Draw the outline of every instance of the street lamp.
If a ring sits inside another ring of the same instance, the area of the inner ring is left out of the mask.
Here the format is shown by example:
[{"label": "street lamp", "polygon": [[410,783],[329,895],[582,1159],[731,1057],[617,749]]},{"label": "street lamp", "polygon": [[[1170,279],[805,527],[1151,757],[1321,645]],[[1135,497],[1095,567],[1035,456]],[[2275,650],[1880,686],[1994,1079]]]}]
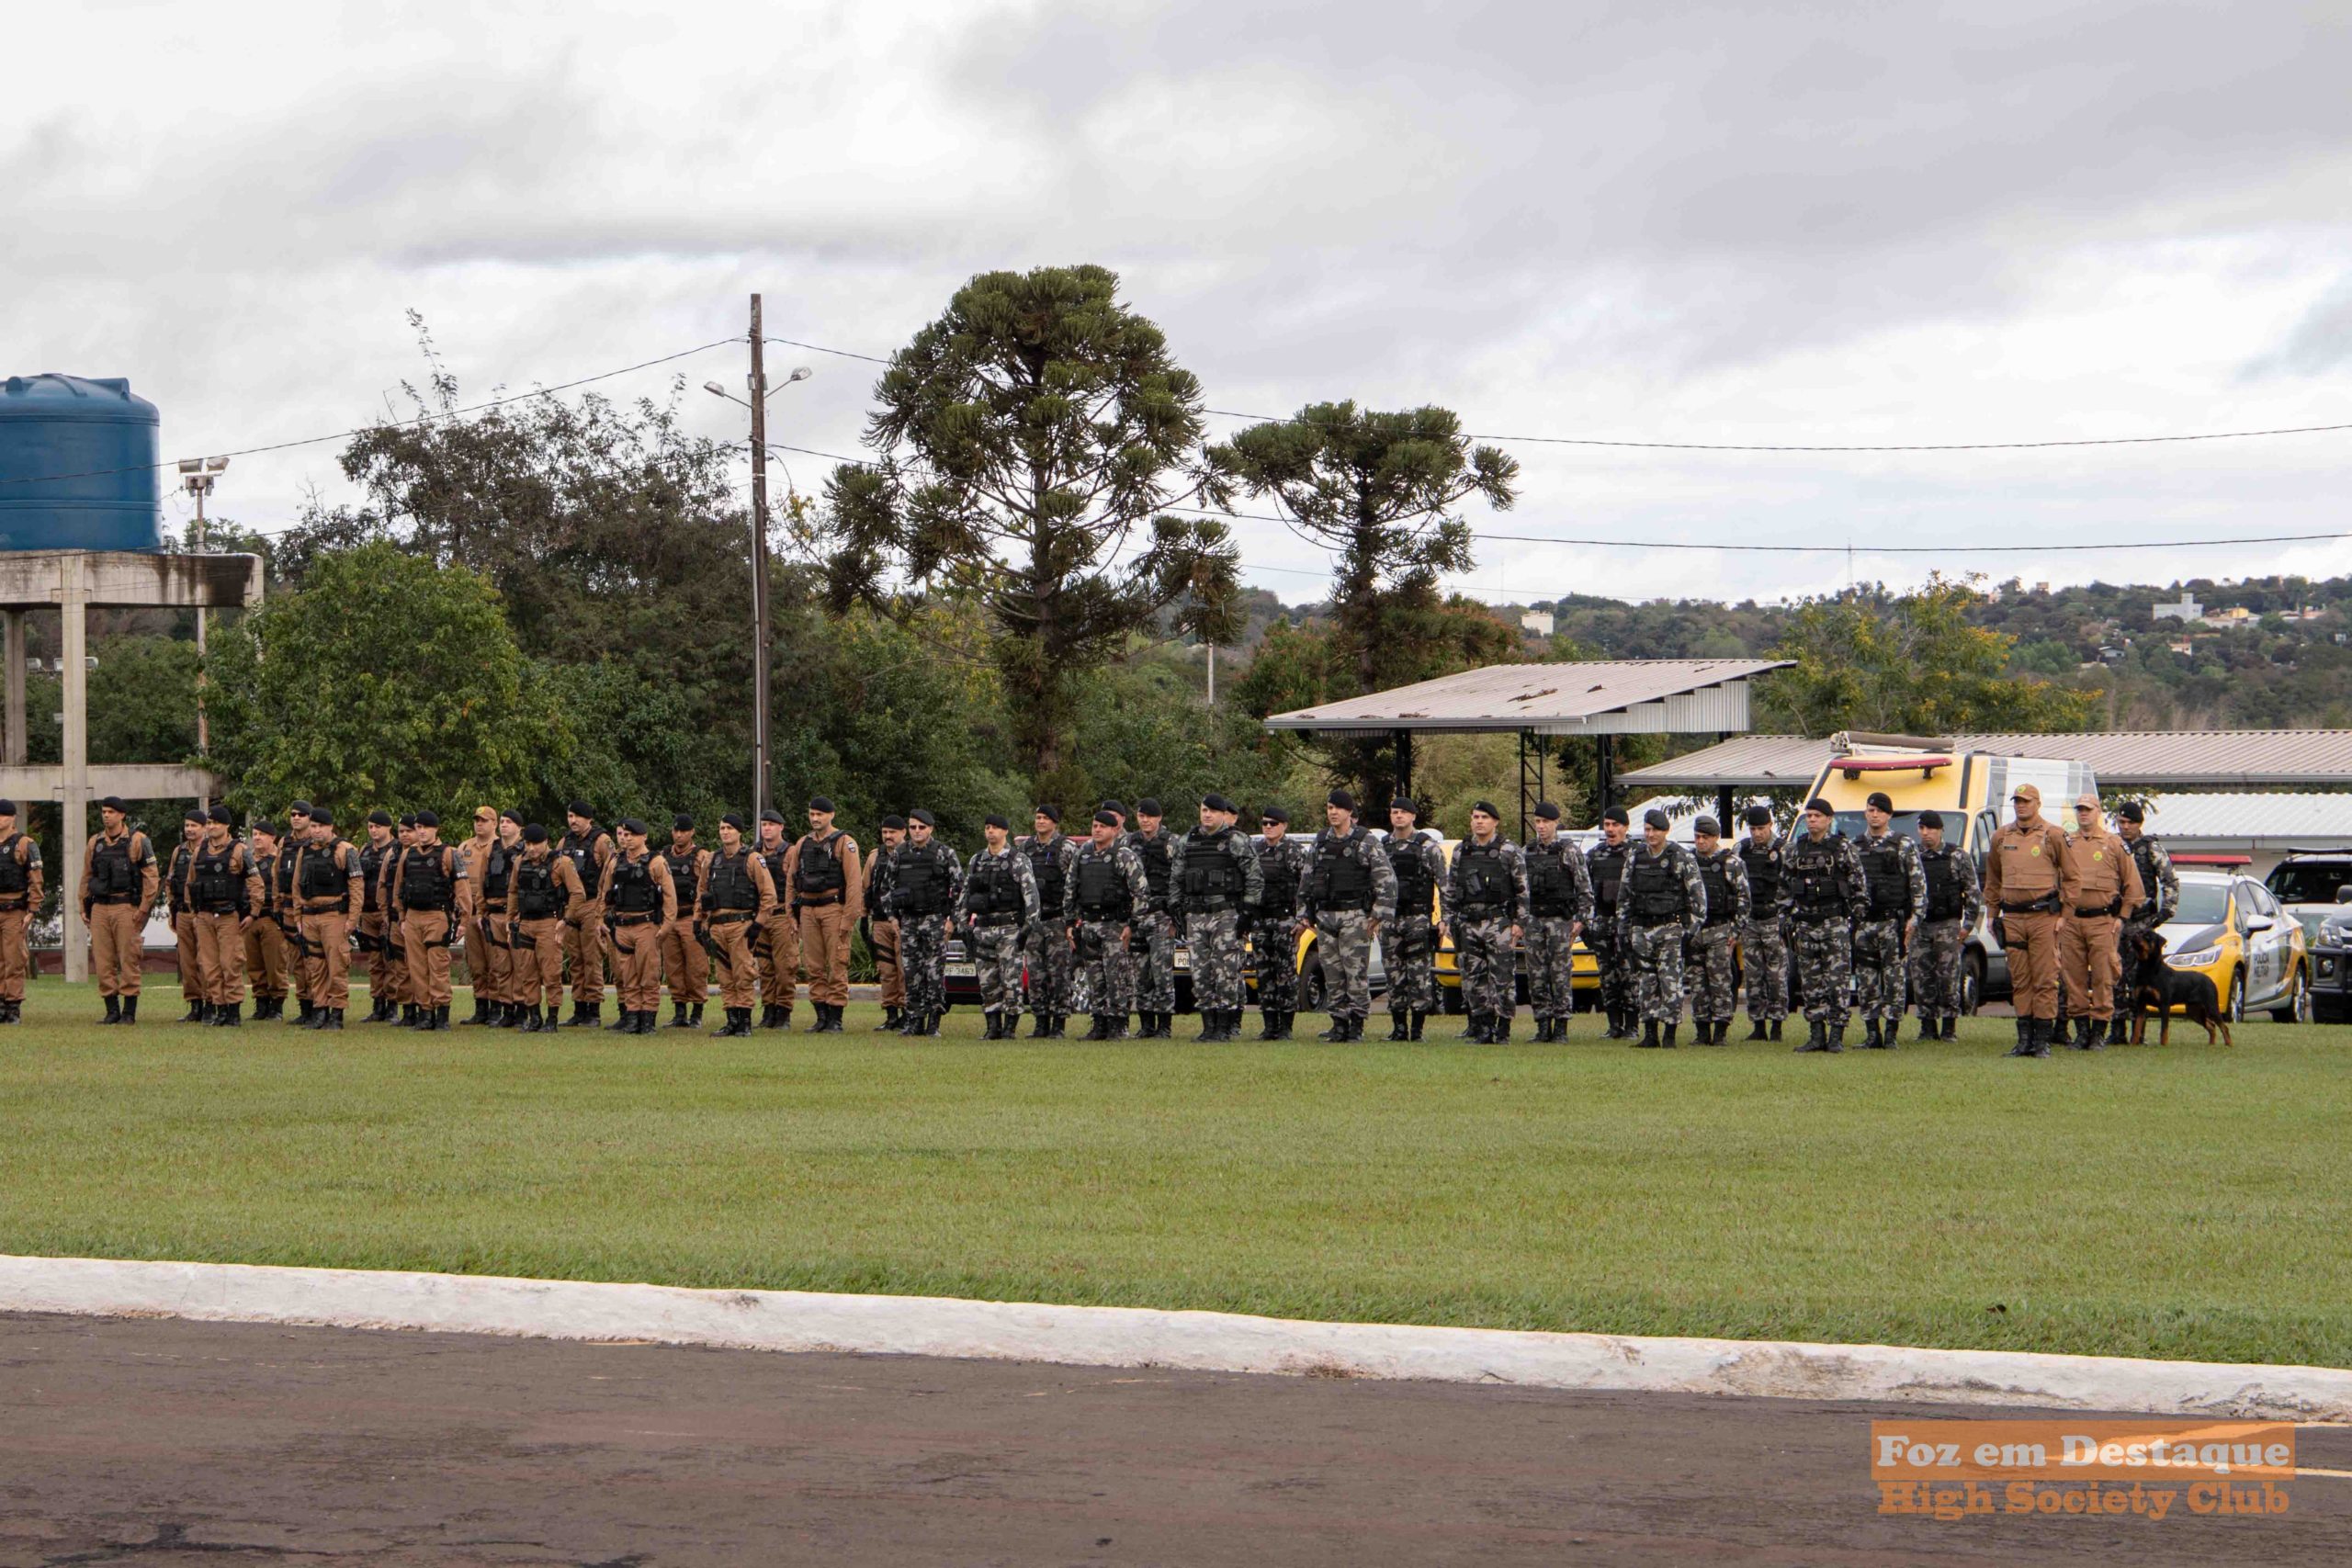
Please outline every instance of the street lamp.
[{"label": "street lamp", "polygon": [[[225,456],[207,458],[180,459],[176,466],[183,488],[195,499],[195,548],[197,553],[207,553],[209,545],[206,529],[205,501],[212,492],[216,481],[231,462]],[[209,722],[203,697],[203,678],[201,664],[207,650],[208,611],[199,604],[196,622],[196,647],[199,659],[196,697],[197,749],[200,756],[209,754]]]},{"label": "street lamp", "polygon": [[[705,390],[747,408],[751,415],[751,447],[752,476],[752,604],[754,681],[754,822],[767,807],[770,770],[770,633],[767,544],[769,526],[766,479],[765,401],[772,391],[764,375],[761,295],[751,296],[750,333],[751,370],[747,379],[748,399],[737,397],[718,381],[706,382]],[[814,373],[806,366],[794,368],[782,385],[790,385],[808,378]]]}]

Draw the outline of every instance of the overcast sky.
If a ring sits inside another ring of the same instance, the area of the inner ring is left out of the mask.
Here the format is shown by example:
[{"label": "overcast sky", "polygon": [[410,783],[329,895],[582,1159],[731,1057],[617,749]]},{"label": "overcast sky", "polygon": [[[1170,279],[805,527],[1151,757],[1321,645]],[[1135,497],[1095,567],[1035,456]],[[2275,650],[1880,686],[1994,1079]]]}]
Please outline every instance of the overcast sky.
[{"label": "overcast sky", "polygon": [[[1090,260],[1114,266],[1220,409],[1281,414],[1319,399],[1448,405],[1480,434],[1740,443],[1891,443],[2097,438],[2352,421],[2352,6],[2337,4],[1615,5],[1344,4],[699,6],[446,5],[83,4],[12,14],[10,113],[0,120],[0,332],[9,371],[122,375],[162,407],[169,456],[317,435],[368,420],[421,368],[402,312],[422,310],[469,399],[579,378],[741,333],[747,293],[765,292],[770,333],[873,355],[894,350],[974,271]],[[1686,542],[1851,543],[1858,575],[1910,582],[1934,565],[2057,581],[2352,570],[2352,543],[2133,552],[2132,543],[2344,529],[2351,433],[2156,446],[1910,455],[1647,453],[1504,441],[1525,470],[1521,506],[1477,526],[1513,534]],[[1770,597],[1843,585],[1847,559],[1484,542],[1467,588],[1494,599],[1588,592]],[[876,366],[781,348],[817,375],[775,397],[772,439],[855,452]],[[269,530],[340,481],[334,443],[236,460],[217,510]],[[1324,561],[1276,525],[1242,523],[1249,578],[1296,603],[1317,596]],[[622,397],[743,373],[741,344],[602,385]],[[2100,556],[1889,558],[1873,545],[2107,544]],[[697,428],[736,434],[740,412],[695,389]],[[792,479],[813,490],[827,465],[793,458]]]}]

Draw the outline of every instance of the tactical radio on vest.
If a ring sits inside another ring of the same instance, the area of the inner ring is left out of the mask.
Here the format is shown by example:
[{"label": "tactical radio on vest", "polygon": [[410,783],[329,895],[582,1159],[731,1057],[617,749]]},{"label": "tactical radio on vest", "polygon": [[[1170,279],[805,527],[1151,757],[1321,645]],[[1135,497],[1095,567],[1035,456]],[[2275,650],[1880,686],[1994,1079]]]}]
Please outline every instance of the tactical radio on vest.
[{"label": "tactical radio on vest", "polygon": [[1794,848],[1788,852],[1788,874],[1793,883],[1796,907],[1801,917],[1815,922],[1843,916],[1846,912],[1846,890],[1838,884],[1837,844],[1841,840],[1834,835],[1815,841],[1809,835],[1798,840]]},{"label": "tactical radio on vest", "polygon": [[300,858],[297,890],[304,911],[312,913],[349,912],[348,845],[339,840],[329,840],[325,844],[308,844]]},{"label": "tactical radio on vest", "polygon": [[842,902],[846,889],[846,865],[836,847],[844,835],[837,829],[821,836],[812,833],[801,840],[793,883],[794,899],[801,905],[824,906]]},{"label": "tactical radio on vest", "polygon": [[243,866],[249,866],[243,845],[233,840],[217,848],[206,846],[196,853],[188,881],[190,906],[198,913],[250,915],[249,892]]}]

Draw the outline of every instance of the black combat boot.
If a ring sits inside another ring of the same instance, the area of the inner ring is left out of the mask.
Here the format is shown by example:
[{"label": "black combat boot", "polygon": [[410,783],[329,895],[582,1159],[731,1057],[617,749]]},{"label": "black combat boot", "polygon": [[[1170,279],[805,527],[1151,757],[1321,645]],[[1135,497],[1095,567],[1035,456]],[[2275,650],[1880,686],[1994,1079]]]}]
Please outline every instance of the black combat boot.
[{"label": "black combat boot", "polygon": [[922,1032],[922,1015],[910,1008],[903,1011],[899,1032],[905,1037],[918,1037]]},{"label": "black combat boot", "polygon": [[431,1010],[429,1028],[435,1032],[449,1032],[452,1026],[449,1019],[450,1004],[436,1004]]},{"label": "black combat boot", "polygon": [[2021,1015],[2015,1019],[2016,1039],[2012,1048],[2004,1055],[2009,1057],[2023,1057],[2030,1055],[2030,1019]]},{"label": "black combat boot", "polygon": [[2129,1024],[2127,1015],[2118,1013],[2111,1018],[2106,1042],[2112,1045],[2121,1045],[2128,1043],[2129,1033]]},{"label": "black combat boot", "polygon": [[1256,1038],[1260,1042],[1272,1041],[1279,1038],[1279,1011],[1270,1008],[1261,1010],[1261,1028]]},{"label": "black combat boot", "polygon": [[2085,1050],[2099,1050],[2105,1048],[2108,1025],[2095,1019],[2083,1020],[2083,1031],[2077,1048]]},{"label": "black combat boot", "polygon": [[1035,1039],[1049,1038],[1052,1034],[1052,1020],[1050,1015],[1041,1010],[1032,1013],[1033,1026],[1030,1038]]},{"label": "black combat boot", "polygon": [[990,1042],[1001,1038],[1000,1016],[997,1011],[990,1010],[984,1012],[985,1029],[983,1038]]},{"label": "black combat boot", "polygon": [[740,1038],[749,1037],[752,1033],[751,1009],[747,1006],[741,1008],[729,1008],[725,1010],[727,1021],[718,1032],[728,1037]]},{"label": "black combat boot", "polygon": [[1780,1042],[1782,1038],[1782,1020],[1776,1019],[1771,1021],[1770,1033],[1772,1042]]},{"label": "black combat boot", "polygon": [[329,1009],[326,1013],[327,1021],[321,1026],[323,1030],[341,1032],[345,1027],[345,1009]]},{"label": "black combat boot", "polygon": [[199,999],[190,1001],[187,1011],[179,1021],[184,1024],[198,1024],[208,1021],[208,1004]]},{"label": "black combat boot", "polygon": [[1827,1032],[1828,1040],[1828,1048],[1831,1054],[1841,1054],[1843,1050],[1843,1041],[1845,1027],[1842,1023],[1829,1026]]},{"label": "black combat boot", "polygon": [[1664,1024],[1659,1043],[1662,1049],[1678,1049],[1678,1040],[1679,1023],[1669,1021]]},{"label": "black combat boot", "polygon": [[2030,1053],[2035,1058],[2048,1058],[2053,1038],[2059,1032],[2061,1026],[2059,1020],[2036,1018],[2030,1025]]},{"label": "black combat boot", "polygon": [[896,1031],[900,1025],[902,1010],[896,1006],[886,1006],[882,1020],[874,1026],[873,1032]]},{"label": "black combat boot", "polygon": [[1506,1043],[1511,1040],[1515,1015],[1510,1014],[1490,1015],[1490,1024],[1487,1043]]},{"label": "black combat boot", "polygon": [[1770,1030],[1766,1021],[1759,1017],[1751,1014],[1751,1032],[1745,1038],[1748,1042],[1768,1041],[1771,1036]]},{"label": "black combat boot", "polygon": [[803,1032],[822,1032],[824,1026],[825,1005],[811,998],[812,1021],[805,1029]]},{"label": "black combat boot", "polygon": [[524,1023],[526,1013],[526,1004],[519,1002],[507,1004],[503,1027],[519,1031]]},{"label": "black combat boot", "polygon": [[1081,1038],[1089,1042],[1098,1042],[1109,1039],[1109,1015],[1098,1012],[1090,1015],[1090,1028]]},{"label": "black combat boot", "polygon": [[1641,1036],[1635,1043],[1635,1048],[1656,1049],[1660,1046],[1658,1024],[1657,1020],[1644,1020]]},{"label": "black combat boot", "polygon": [[488,1021],[488,1002],[476,989],[472,994],[473,1007],[472,1016],[457,1020],[457,1027],[472,1027],[485,1026]]},{"label": "black combat boot", "polygon": [[1061,1039],[1066,1038],[1066,1027],[1069,1021],[1069,1015],[1057,1012],[1051,1015],[1051,1021],[1047,1038]]},{"label": "black combat boot", "polygon": [[688,1016],[687,1004],[681,1000],[673,998],[673,1012],[667,1027],[682,1029],[691,1027],[691,1021]]},{"label": "black combat boot", "polygon": [[1932,1016],[1923,1012],[1918,1017],[1918,1031],[1916,1037],[1916,1042],[1933,1042],[1939,1038],[1938,1021]]},{"label": "black combat boot", "polygon": [[1344,1017],[1335,1014],[1331,1016],[1329,1028],[1316,1036],[1318,1041],[1332,1043],[1343,1043],[1348,1039],[1347,1021]]},{"label": "black combat boot", "polygon": [[1942,1041],[1951,1042],[1956,1041],[1957,1015],[1946,1015],[1940,1020],[1939,1037]]},{"label": "black combat boot", "polygon": [[587,1004],[575,999],[570,1017],[555,1026],[560,1028],[578,1028],[589,1026],[593,1021]]},{"label": "black combat boot", "polygon": [[1862,1046],[1867,1049],[1877,1049],[1882,1048],[1881,1030],[1879,1021],[1874,1016],[1864,1019],[1864,1032]]},{"label": "black combat boot", "polygon": [[1414,1010],[1410,1016],[1409,1039],[1416,1042],[1423,1040],[1426,1021],[1430,1013],[1423,1010]]},{"label": "black combat boot", "polygon": [[299,999],[298,1014],[293,1022],[293,1026],[300,1028],[316,1028],[315,1017],[317,1010],[307,998]]},{"label": "black combat boot", "polygon": [[1391,1009],[1392,1028],[1387,1039],[1393,1042],[1407,1041],[1409,1037],[1408,1014],[1406,1010]]},{"label": "black combat boot", "polygon": [[603,1026],[605,1032],[616,1032],[627,1033],[636,1032],[634,1010],[629,1010],[624,1002],[614,1022]]},{"label": "black combat boot", "polygon": [[117,995],[108,995],[104,998],[105,1014],[97,1022],[102,1025],[119,1025],[124,1021],[123,1002],[127,999]]},{"label": "black combat boot", "polygon": [[1821,1021],[1809,1021],[1809,1030],[1806,1041],[1793,1050],[1792,1054],[1805,1054],[1826,1052],[1827,1046],[1826,1024]]},{"label": "black combat boot", "polygon": [[521,1032],[536,1033],[540,1032],[540,1008],[537,1003],[524,1005],[518,1003],[517,1011],[519,1016],[516,1027]]},{"label": "black combat boot", "polygon": [[238,1028],[242,1026],[243,1003],[216,1004],[210,1021],[214,1027]]}]

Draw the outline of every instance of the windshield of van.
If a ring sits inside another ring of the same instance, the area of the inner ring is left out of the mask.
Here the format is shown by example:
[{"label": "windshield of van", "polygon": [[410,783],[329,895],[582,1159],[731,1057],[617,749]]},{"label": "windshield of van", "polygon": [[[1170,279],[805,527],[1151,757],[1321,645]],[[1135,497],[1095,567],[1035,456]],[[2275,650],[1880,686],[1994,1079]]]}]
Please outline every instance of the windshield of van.
[{"label": "windshield of van", "polygon": [[[1863,813],[1860,811],[1840,811],[1836,815],[1834,830],[1858,841],[1867,836],[1869,827]],[[1896,836],[1917,840],[1917,811],[1903,811],[1891,815],[1890,831]],[[1956,809],[1940,813],[1944,818],[1943,842],[1954,845],[1960,841],[1966,818],[1962,813]]]},{"label": "windshield of van", "polygon": [[2283,863],[2271,871],[2266,883],[2280,902],[2336,904],[2338,888],[2352,884],[2352,860],[2338,860]]},{"label": "windshield of van", "polygon": [[2225,885],[2185,882],[2180,886],[2180,903],[2174,922],[2183,925],[2199,927],[2221,924],[2226,917],[2228,890]]}]

